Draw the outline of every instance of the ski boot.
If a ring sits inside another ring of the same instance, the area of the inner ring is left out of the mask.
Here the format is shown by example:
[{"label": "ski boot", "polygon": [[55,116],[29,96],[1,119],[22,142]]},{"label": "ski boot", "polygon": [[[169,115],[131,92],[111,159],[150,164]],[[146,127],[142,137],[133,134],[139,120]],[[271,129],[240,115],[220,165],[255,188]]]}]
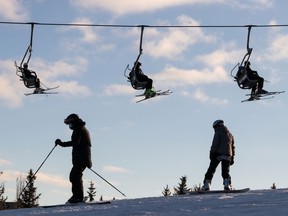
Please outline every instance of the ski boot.
[{"label": "ski boot", "polygon": [[210,190],[211,180],[204,180],[204,185],[202,187],[202,191],[209,191]]},{"label": "ski boot", "polygon": [[84,202],[83,198],[77,198],[72,196],[67,202],[68,203],[72,203],[70,204],[75,203],[83,203]]},{"label": "ski boot", "polygon": [[154,97],[156,94],[154,87],[150,88],[152,89],[146,89],[144,93],[146,98]]},{"label": "ski boot", "polygon": [[224,187],[224,190],[232,190],[232,188],[231,181],[228,179],[224,179],[223,183]]}]

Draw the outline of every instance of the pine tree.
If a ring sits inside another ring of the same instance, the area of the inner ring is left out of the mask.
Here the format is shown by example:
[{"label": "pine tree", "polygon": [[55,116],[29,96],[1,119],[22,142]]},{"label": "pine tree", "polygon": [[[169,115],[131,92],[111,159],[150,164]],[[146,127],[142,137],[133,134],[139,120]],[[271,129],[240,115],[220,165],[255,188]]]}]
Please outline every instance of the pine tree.
[{"label": "pine tree", "polygon": [[38,200],[41,194],[37,195],[36,194],[36,187],[34,187],[34,182],[36,179],[36,177],[33,172],[31,168],[29,172],[28,171],[28,175],[26,178],[26,186],[23,188],[22,188],[18,198],[18,204],[20,208],[29,208],[38,206]]},{"label": "pine tree", "polygon": [[202,186],[200,182],[199,185],[193,185],[195,186],[191,189],[194,191],[201,191],[202,190]]},{"label": "pine tree", "polygon": [[96,187],[95,189],[94,184],[91,180],[90,182],[90,186],[88,188],[88,192],[87,190],[89,201],[91,201],[89,202],[94,201],[94,197],[96,196]]},{"label": "pine tree", "polygon": [[[3,183],[1,184],[0,185],[0,210],[4,209],[5,207],[5,203],[7,199],[8,198],[3,196],[5,192],[5,187]],[[4,172],[0,172],[0,175],[4,174],[2,173]]]},{"label": "pine tree", "polygon": [[163,195],[166,196],[170,196],[171,194],[171,192],[167,184],[166,186],[162,192]]},{"label": "pine tree", "polygon": [[276,184],[274,182],[273,185],[272,184],[271,189],[277,189]]},{"label": "pine tree", "polygon": [[186,184],[187,180],[187,177],[186,176],[182,176],[180,179],[180,184],[179,182],[178,187],[174,187],[174,195],[180,195],[185,194],[189,191],[190,191],[187,186]]}]

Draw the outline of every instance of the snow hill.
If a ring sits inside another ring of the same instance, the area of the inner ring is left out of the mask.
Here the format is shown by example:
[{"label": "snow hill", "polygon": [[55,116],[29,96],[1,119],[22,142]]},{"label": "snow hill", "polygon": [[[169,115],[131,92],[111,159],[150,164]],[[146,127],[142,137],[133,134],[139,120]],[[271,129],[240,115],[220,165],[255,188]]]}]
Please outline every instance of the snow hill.
[{"label": "snow hill", "polygon": [[253,190],[246,193],[238,194],[214,194],[192,195],[162,197],[158,197],[131,199],[117,200],[113,201],[109,204],[93,205],[71,206],[51,208],[41,208],[10,210],[6,210],[0,211],[0,216],[28,216],[32,215],[71,216],[143,216],[165,216],[202,215],[200,216],[211,215],[215,216],[219,215],[223,216],[227,215],[232,216],[246,215],[261,216],[280,216],[288,214],[288,189],[279,189],[275,190]]}]

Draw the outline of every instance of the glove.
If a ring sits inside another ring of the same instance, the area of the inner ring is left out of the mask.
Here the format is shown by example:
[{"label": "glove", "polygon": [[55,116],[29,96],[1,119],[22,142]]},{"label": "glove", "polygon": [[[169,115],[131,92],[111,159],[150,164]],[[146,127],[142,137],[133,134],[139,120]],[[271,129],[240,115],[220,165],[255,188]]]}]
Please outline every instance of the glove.
[{"label": "glove", "polygon": [[58,145],[60,145],[61,147],[62,141],[60,139],[56,139],[55,142],[56,147]]},{"label": "glove", "polygon": [[213,160],[217,157],[217,153],[212,153],[210,152],[209,158],[211,159],[209,160]]},{"label": "glove", "polygon": [[230,166],[234,164],[234,156],[232,156],[230,160]]}]

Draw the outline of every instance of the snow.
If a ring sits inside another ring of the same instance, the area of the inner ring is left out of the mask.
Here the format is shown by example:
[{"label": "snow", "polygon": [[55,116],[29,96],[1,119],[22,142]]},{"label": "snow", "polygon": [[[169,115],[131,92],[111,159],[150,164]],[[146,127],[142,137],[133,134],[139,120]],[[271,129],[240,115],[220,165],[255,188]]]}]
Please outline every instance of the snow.
[{"label": "snow", "polygon": [[110,204],[92,205],[84,205],[49,208],[42,208],[7,210],[0,211],[1,216],[26,216],[30,215],[73,216],[105,216],[155,216],[172,216],[195,215],[202,215],[200,216],[211,215],[215,216],[219,215],[223,216],[227,215],[231,216],[246,215],[256,216],[275,215],[287,215],[288,209],[288,189],[281,189],[273,190],[252,190],[246,193],[230,194],[213,194],[189,195],[162,197],[154,197],[133,199],[113,200]]}]

